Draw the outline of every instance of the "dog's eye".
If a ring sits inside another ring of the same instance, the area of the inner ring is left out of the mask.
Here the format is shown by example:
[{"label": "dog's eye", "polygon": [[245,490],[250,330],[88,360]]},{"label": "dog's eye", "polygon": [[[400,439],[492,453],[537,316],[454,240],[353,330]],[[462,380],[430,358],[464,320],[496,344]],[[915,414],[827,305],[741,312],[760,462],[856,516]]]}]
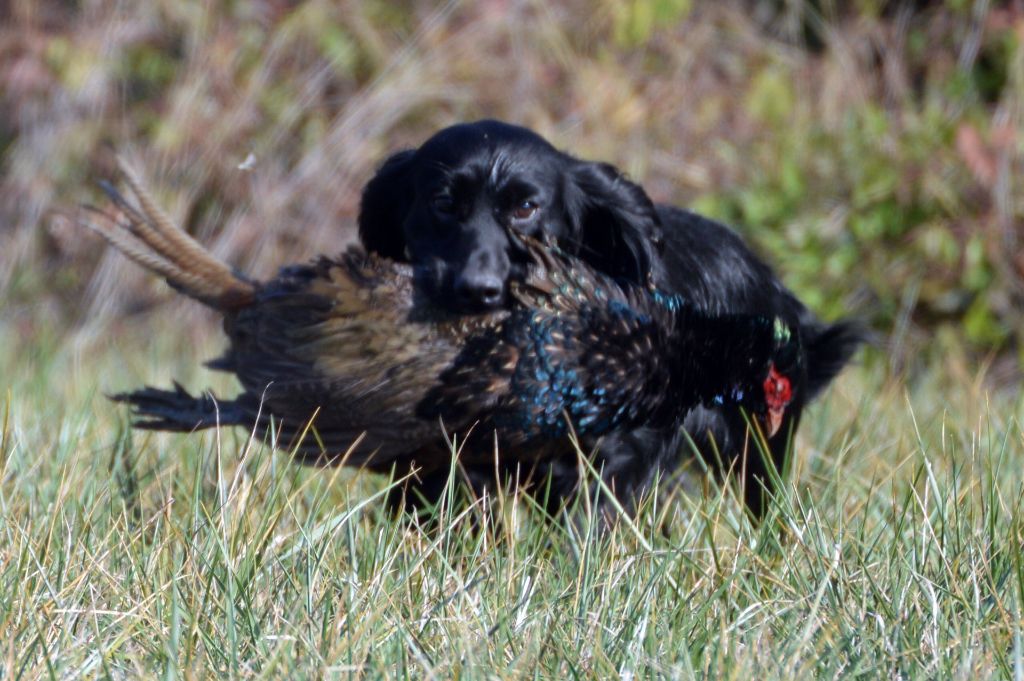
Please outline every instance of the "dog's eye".
[{"label": "dog's eye", "polygon": [[432,204],[435,211],[443,215],[452,215],[455,211],[455,204],[451,197],[446,195],[440,195],[433,199]]},{"label": "dog's eye", "polygon": [[511,210],[511,217],[515,220],[526,220],[532,217],[536,213],[538,206],[534,201],[525,201]]}]

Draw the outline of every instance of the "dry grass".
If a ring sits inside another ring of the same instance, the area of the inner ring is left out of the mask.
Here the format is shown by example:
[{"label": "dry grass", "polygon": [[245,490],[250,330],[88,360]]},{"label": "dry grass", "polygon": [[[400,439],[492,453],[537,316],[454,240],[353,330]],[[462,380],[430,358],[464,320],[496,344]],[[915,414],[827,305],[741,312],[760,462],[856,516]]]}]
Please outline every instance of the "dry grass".
[{"label": "dry grass", "polygon": [[[381,2],[259,2],[230,10],[160,0],[152,3],[83,3],[70,13],[48,3],[13,2],[10,21],[0,28],[0,150],[0,216],[8,245],[0,256],[0,282],[14,301],[33,306],[21,322],[32,326],[40,300],[47,300],[53,319],[100,319],[151,300],[138,279],[70,225],[63,211],[95,196],[92,179],[112,173],[110,147],[126,152],[149,174],[173,215],[240,267],[264,276],[282,263],[337,249],[350,240],[361,188],[387,153],[419,143],[443,124],[495,116],[528,125],[575,154],[614,162],[642,182],[655,199],[696,207],[737,224],[813,307],[831,317],[851,308],[886,330],[896,325],[898,358],[913,358],[937,327],[948,327],[978,350],[1014,348],[1020,332],[1024,261],[1020,256],[1020,137],[1024,66],[1019,45],[1024,12],[980,3],[922,2],[916,15],[882,2],[882,13],[816,4],[730,1],[692,4],[683,0],[546,4],[527,1],[393,5]],[[804,46],[800,13],[821,39],[820,50]],[[86,314],[80,314],[83,285],[90,286]]]},{"label": "dry grass", "polygon": [[[277,1],[229,4],[11,1],[0,29],[0,568],[0,675],[7,677],[265,676],[672,677],[776,678],[849,676],[1000,678],[1024,674],[1021,628],[1021,504],[1024,437],[1017,385],[1024,263],[1020,255],[1024,13],[1016,3],[922,2],[916,15],[889,3],[688,2],[684,0],[428,3]],[[525,504],[511,505],[505,526],[480,530],[448,508],[439,534],[428,534],[384,514],[375,496],[387,482],[374,476],[301,469],[236,433],[195,438],[135,435],[101,393],[179,376],[194,386],[212,381],[195,367],[221,343],[213,321],[70,224],[69,210],[96,197],[92,180],[113,173],[111,146],[145,169],[165,206],[218,254],[257,276],[350,241],[361,188],[387,153],[418,143],[443,124],[490,115],[529,125],[576,155],[612,161],[643,183],[655,199],[693,206],[736,223],[811,305],[828,317],[850,310],[872,321],[885,341],[808,413],[797,444],[793,475],[768,522],[753,527],[732,495],[709,482],[691,493],[676,491],[606,537],[547,525]],[[804,44],[802,11],[821,44]]]}]

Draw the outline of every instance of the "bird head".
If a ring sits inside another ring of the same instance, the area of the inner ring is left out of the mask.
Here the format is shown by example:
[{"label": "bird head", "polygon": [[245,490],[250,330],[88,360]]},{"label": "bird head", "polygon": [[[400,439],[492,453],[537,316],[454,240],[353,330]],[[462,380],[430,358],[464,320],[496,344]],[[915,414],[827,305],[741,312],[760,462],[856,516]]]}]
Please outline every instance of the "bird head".
[{"label": "bird head", "polygon": [[763,320],[763,326],[749,340],[756,349],[749,356],[749,363],[742,379],[735,382],[729,395],[714,398],[717,403],[732,402],[747,409],[760,423],[767,438],[773,437],[781,427],[786,411],[797,398],[802,381],[803,369],[799,335],[777,316],[770,322]]},{"label": "bird head", "polygon": [[779,430],[786,410],[795,397],[801,366],[801,358],[799,338],[781,319],[775,318],[773,324],[773,353],[769,361],[767,374],[762,383],[764,406],[762,417],[766,435],[770,438]]}]

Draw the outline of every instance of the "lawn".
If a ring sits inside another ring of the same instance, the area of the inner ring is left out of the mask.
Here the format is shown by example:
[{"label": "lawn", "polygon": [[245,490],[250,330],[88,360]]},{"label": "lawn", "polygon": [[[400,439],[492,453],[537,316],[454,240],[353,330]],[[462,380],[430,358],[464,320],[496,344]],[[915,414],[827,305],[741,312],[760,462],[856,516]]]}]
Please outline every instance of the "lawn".
[{"label": "lawn", "polygon": [[[302,468],[238,431],[189,436],[131,433],[124,411],[102,393],[176,372],[192,384],[210,379],[181,352],[173,359],[176,310],[131,320],[114,339],[26,343],[7,329],[0,372],[7,380],[0,451],[0,636],[4,674],[12,678],[222,673],[243,676],[487,676],[700,676],[776,678],[847,675],[978,678],[1024,674],[1021,622],[1021,480],[1024,469],[1020,398],[988,394],[960,362],[946,362],[912,390],[871,360],[851,369],[806,416],[787,483],[764,523],[751,523],[729,487],[721,487],[691,464],[682,483],[663,490],[636,520],[622,518],[612,531],[548,521],[527,502],[500,498],[502,522],[495,525],[478,508],[444,507],[433,531],[387,513],[381,501],[389,480],[348,470]],[[221,340],[212,322],[196,353],[211,354]]]},{"label": "lawn", "polygon": [[[11,3],[9,22],[0,22],[0,495],[0,676],[7,678],[181,677],[648,678],[1024,678],[1024,519],[1024,400],[1020,395],[1024,294],[1024,144],[1024,13],[1001,3],[946,1],[844,3],[653,0],[587,3],[268,2],[209,4],[159,0],[151,3]],[[871,326],[875,339],[805,416],[783,484],[763,523],[748,518],[733,489],[684,452],[681,475],[665,482],[636,518],[621,517],[610,530],[585,520],[568,524],[506,494],[470,506],[443,504],[429,528],[385,511],[388,478],[346,469],[307,469],[238,429],[179,436],[132,431],[126,411],[104,395],[147,383],[235,391],[231,380],[200,367],[223,343],[216,318],[143,274],[72,223],[75,205],[98,201],[95,179],[113,175],[112,147],[142,168],[173,217],[226,260],[257,276],[350,242],[361,188],[384,157],[450,123],[489,115],[528,125],[577,155],[617,163],[659,200],[686,205],[732,223],[825,320],[851,314]]]}]

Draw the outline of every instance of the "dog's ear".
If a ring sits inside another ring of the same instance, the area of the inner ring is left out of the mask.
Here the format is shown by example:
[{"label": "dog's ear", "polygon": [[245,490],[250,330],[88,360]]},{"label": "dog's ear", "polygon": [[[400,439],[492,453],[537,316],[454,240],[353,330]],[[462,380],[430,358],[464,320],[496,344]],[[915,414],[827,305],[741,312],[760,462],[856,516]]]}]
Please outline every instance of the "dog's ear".
[{"label": "dog's ear", "polygon": [[653,203],[641,187],[626,178],[611,164],[579,161],[566,175],[565,202],[569,221],[574,233],[570,238],[578,245],[578,255],[597,269],[623,280],[641,284],[652,282],[657,284],[663,280],[661,257],[662,249],[662,228]]},{"label": "dog's ear", "polygon": [[413,171],[415,150],[407,150],[391,155],[366,186],[362,195],[358,221],[360,238],[366,250],[400,261],[405,259],[406,242],[403,225],[414,200]]}]

